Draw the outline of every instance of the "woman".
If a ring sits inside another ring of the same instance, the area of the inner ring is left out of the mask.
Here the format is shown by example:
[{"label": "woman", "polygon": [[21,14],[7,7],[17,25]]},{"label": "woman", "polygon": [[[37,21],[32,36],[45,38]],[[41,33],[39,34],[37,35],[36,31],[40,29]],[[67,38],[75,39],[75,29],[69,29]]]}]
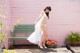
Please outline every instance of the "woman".
[{"label": "woman", "polygon": [[47,48],[45,45],[46,40],[48,39],[47,28],[47,21],[49,18],[49,12],[51,11],[51,7],[49,6],[47,6],[41,13],[35,24],[35,31],[29,36],[28,40],[32,43],[39,44],[37,45],[41,48]]}]

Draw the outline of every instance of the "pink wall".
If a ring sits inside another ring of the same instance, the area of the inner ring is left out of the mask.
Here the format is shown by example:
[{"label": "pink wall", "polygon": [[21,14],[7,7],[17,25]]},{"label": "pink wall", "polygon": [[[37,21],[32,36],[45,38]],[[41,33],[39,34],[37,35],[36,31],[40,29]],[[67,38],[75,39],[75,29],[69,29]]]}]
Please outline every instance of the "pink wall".
[{"label": "pink wall", "polygon": [[34,24],[35,20],[37,19],[39,15],[41,10],[45,8],[45,6],[51,6],[52,7],[52,11],[50,13],[50,19],[48,21],[48,29],[49,39],[56,39],[57,40],[59,45],[63,45],[64,40],[68,33],[69,34],[71,31],[76,32],[80,32],[80,2],[79,2],[75,0],[74,1],[70,0],[10,0],[11,15],[11,26],[13,26],[13,25],[16,21],[20,19],[21,21],[20,20],[19,24]]},{"label": "pink wall", "polygon": [[52,8],[52,10],[50,14],[50,18],[48,22],[48,29],[49,39],[56,39],[58,41],[59,45],[63,45],[64,40],[68,33],[69,35],[70,31],[77,32],[79,32],[80,30],[79,31],[80,27],[80,19],[79,21],[80,17],[79,19],[80,15],[80,2],[68,0],[11,0],[10,4],[11,6],[10,5],[11,9],[11,14],[12,24],[11,22],[12,25],[19,19],[22,21],[18,23],[23,24],[34,24],[34,22],[38,17],[40,13],[41,10],[44,9],[45,6],[51,6]]}]

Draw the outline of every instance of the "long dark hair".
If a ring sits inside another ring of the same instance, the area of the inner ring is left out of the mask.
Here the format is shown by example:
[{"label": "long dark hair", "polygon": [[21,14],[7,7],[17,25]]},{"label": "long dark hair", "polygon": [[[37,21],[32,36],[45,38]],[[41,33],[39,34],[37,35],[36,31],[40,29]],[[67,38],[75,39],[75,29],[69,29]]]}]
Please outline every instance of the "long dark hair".
[{"label": "long dark hair", "polygon": [[[51,7],[49,6],[47,6],[44,10],[45,12],[47,8],[50,12],[51,11]],[[49,11],[48,13],[45,13],[47,16],[49,20]]]}]

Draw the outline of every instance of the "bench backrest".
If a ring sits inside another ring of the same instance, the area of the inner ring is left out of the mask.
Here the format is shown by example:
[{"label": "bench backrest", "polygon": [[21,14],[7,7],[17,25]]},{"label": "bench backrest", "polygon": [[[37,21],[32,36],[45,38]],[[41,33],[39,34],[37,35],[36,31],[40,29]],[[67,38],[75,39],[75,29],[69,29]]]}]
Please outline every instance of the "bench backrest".
[{"label": "bench backrest", "polygon": [[18,24],[20,25],[16,25],[13,32],[16,33],[30,33],[34,31],[34,24]]}]

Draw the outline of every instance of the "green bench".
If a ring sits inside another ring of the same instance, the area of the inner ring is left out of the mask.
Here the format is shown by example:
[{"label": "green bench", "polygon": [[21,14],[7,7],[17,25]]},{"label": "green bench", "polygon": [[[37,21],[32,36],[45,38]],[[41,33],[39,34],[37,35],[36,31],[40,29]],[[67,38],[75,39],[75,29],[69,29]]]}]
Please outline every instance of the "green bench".
[{"label": "green bench", "polygon": [[18,24],[20,25],[16,25],[12,33],[12,35],[11,39],[13,40],[13,44],[15,44],[15,40],[27,40],[28,36],[24,37],[20,37],[18,36],[17,38],[16,34],[19,33],[19,34],[22,33],[20,34],[25,33],[23,34],[32,33],[34,30],[34,24]]}]

